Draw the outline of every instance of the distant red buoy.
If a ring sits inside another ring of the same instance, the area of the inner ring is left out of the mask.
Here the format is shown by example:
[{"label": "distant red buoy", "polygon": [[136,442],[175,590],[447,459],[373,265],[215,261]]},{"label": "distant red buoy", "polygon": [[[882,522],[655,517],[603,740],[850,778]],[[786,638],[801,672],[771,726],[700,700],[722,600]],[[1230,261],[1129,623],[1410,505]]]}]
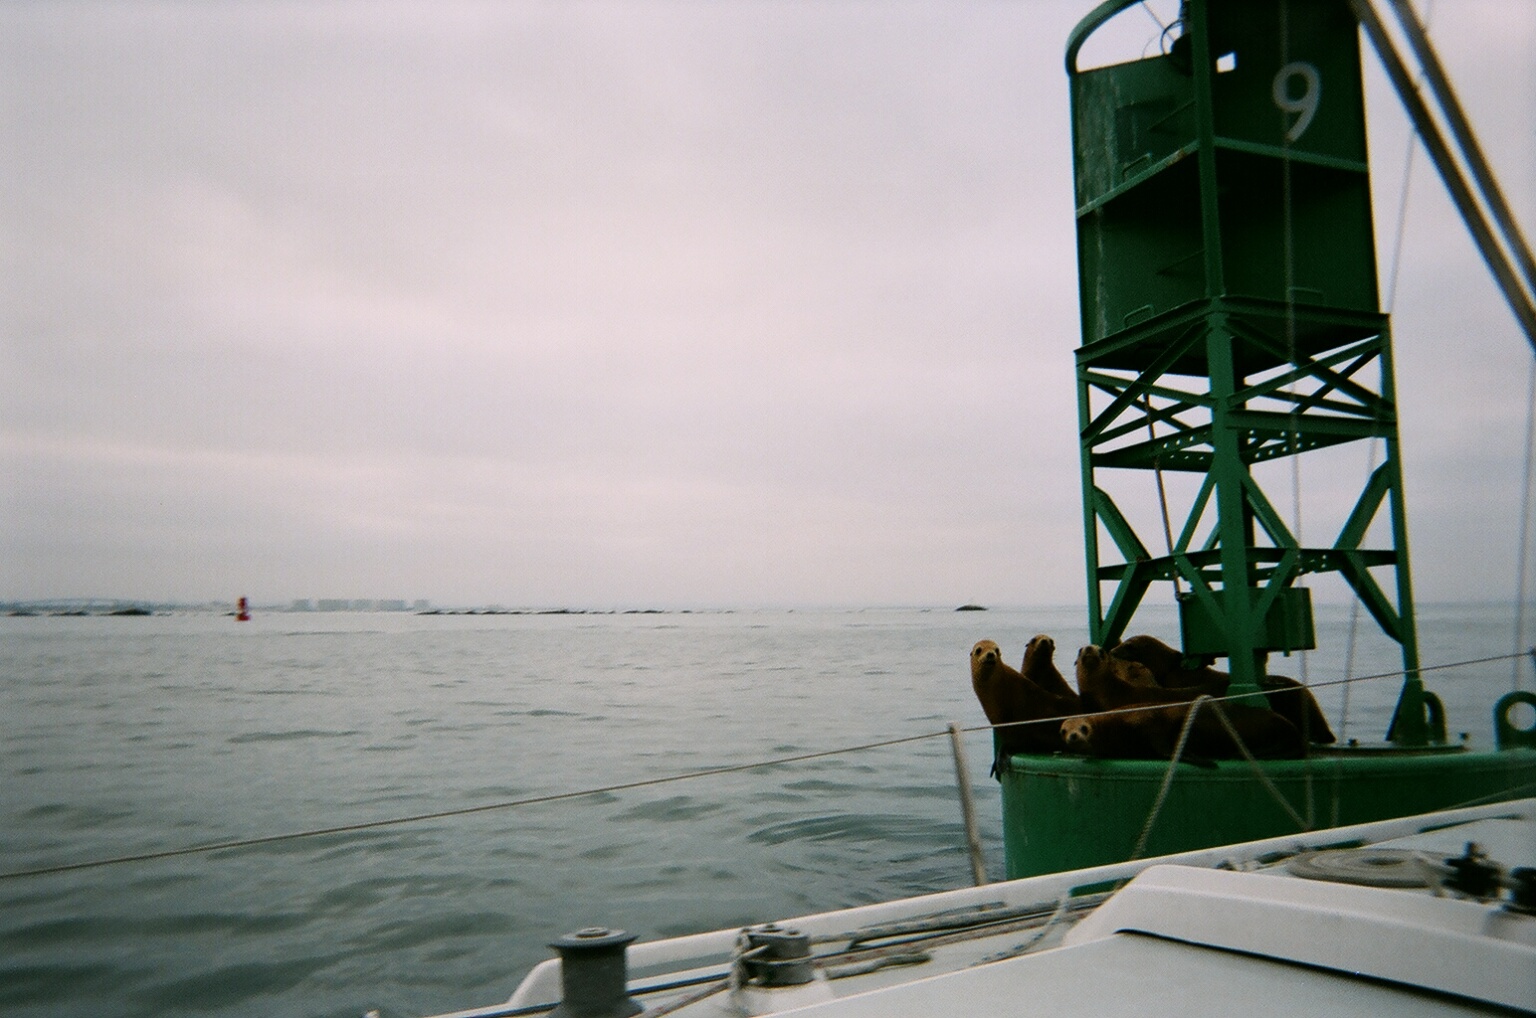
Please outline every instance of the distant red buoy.
[{"label": "distant red buoy", "polygon": [[250,621],[251,617],[248,607],[248,600],[246,596],[241,596],[238,601],[238,608],[236,616],[236,620],[241,622]]}]

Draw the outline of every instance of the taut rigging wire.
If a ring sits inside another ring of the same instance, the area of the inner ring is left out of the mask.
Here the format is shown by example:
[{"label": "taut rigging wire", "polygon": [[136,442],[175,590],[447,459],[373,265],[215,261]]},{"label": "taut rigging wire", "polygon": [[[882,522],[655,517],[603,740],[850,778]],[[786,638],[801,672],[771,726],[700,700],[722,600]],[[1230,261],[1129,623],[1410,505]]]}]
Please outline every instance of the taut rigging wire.
[{"label": "taut rigging wire", "polygon": [[[1383,310],[1390,317],[1394,307],[1401,268],[1410,188],[1416,153],[1419,147],[1419,136],[1415,130],[1410,130],[1407,137],[1392,250],[1387,277],[1387,287]],[[1345,676],[1349,677],[1353,669],[1355,653],[1358,643],[1358,627],[1361,605],[1360,599],[1356,597],[1351,600],[1346,642]],[[1349,725],[1349,686],[1345,685],[1341,706],[1340,735],[1347,737]],[[1377,469],[1378,439],[1368,440],[1366,476],[1370,477]],[[1424,21],[1426,27],[1433,17],[1433,0],[1428,0]],[[1415,89],[1422,87],[1424,77],[1422,69],[1414,84]]]}]

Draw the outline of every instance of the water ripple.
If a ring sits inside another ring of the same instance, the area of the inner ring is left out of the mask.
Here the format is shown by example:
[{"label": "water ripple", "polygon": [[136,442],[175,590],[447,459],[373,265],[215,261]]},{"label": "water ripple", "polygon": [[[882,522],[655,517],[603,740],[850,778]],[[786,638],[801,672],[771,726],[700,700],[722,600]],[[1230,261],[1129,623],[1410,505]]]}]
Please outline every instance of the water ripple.
[{"label": "water ripple", "polygon": [[912,841],[928,840],[938,837],[951,838],[952,826],[903,815],[843,813],[792,820],[762,828],[747,835],[748,842],[772,845],[801,841],[819,842]]},{"label": "water ripple", "polygon": [[133,999],[152,1012],[185,1011],[189,1002],[195,1001],[197,1010],[224,1009],[274,996],[302,985],[315,974],[347,956],[342,953],[327,956],[291,957],[273,961],[239,963],[208,969],[178,979],[158,982],[131,995]]},{"label": "water ripple", "polygon": [[229,737],[226,741],[231,744],[241,744],[290,741],[294,740],[344,738],[362,734],[360,730],[354,729],[337,731],[313,729],[294,730],[271,732],[252,732]]},{"label": "water ripple", "polygon": [[607,818],[612,821],[653,820],[665,822],[691,820],[720,811],[724,807],[718,802],[700,802],[689,796],[677,796],[642,804]]}]

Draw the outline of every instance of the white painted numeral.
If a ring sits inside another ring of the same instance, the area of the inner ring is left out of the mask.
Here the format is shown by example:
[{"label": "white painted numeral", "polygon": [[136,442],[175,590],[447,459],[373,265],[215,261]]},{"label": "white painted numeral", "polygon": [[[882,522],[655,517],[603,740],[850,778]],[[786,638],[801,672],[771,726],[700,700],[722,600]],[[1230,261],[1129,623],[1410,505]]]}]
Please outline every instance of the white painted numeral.
[{"label": "white painted numeral", "polygon": [[[1321,95],[1321,79],[1318,69],[1310,63],[1298,61],[1286,64],[1276,74],[1272,83],[1272,96],[1276,106],[1285,113],[1299,114],[1285,135],[1288,142],[1296,142],[1305,132],[1316,115]],[[1292,81],[1298,78],[1302,80],[1300,95],[1292,97]]]}]

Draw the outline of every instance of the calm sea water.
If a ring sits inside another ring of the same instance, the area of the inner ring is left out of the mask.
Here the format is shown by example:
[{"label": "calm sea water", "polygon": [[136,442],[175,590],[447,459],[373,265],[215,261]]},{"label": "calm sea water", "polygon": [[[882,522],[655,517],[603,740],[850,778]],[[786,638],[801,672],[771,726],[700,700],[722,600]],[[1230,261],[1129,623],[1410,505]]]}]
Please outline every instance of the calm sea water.
[{"label": "calm sea water", "polygon": [[[968,683],[967,652],[977,638],[995,638],[1014,659],[1035,631],[1054,634],[1065,658],[1086,638],[1081,608],[967,612],[908,610],[544,616],[262,615],[243,625],[221,616],[0,618],[0,873],[505,802],[943,731],[947,722],[984,723]],[[788,764],[438,820],[42,876],[0,878],[0,1010],[9,1015],[225,1015],[410,1016],[501,1001],[555,936],[586,925],[613,925],[650,937],[750,923],[968,884],[969,873],[948,739],[936,738]],[[1514,631],[1509,609],[1431,607],[1420,612],[1426,665],[1509,653]],[[1488,744],[1490,700],[1511,687],[1510,663],[1430,674],[1456,730]],[[1379,740],[1397,685],[1391,680],[1320,690],[1324,710],[1346,735]],[[1270,670],[1322,683],[1343,676],[1348,614],[1320,607],[1319,643],[1333,649],[1274,663]],[[980,730],[965,737],[990,870],[1002,872],[998,787],[987,776],[991,736]],[[1352,658],[1355,675],[1396,668],[1390,647],[1365,637]],[[1146,630],[1172,635],[1171,617],[1150,616]]]}]

